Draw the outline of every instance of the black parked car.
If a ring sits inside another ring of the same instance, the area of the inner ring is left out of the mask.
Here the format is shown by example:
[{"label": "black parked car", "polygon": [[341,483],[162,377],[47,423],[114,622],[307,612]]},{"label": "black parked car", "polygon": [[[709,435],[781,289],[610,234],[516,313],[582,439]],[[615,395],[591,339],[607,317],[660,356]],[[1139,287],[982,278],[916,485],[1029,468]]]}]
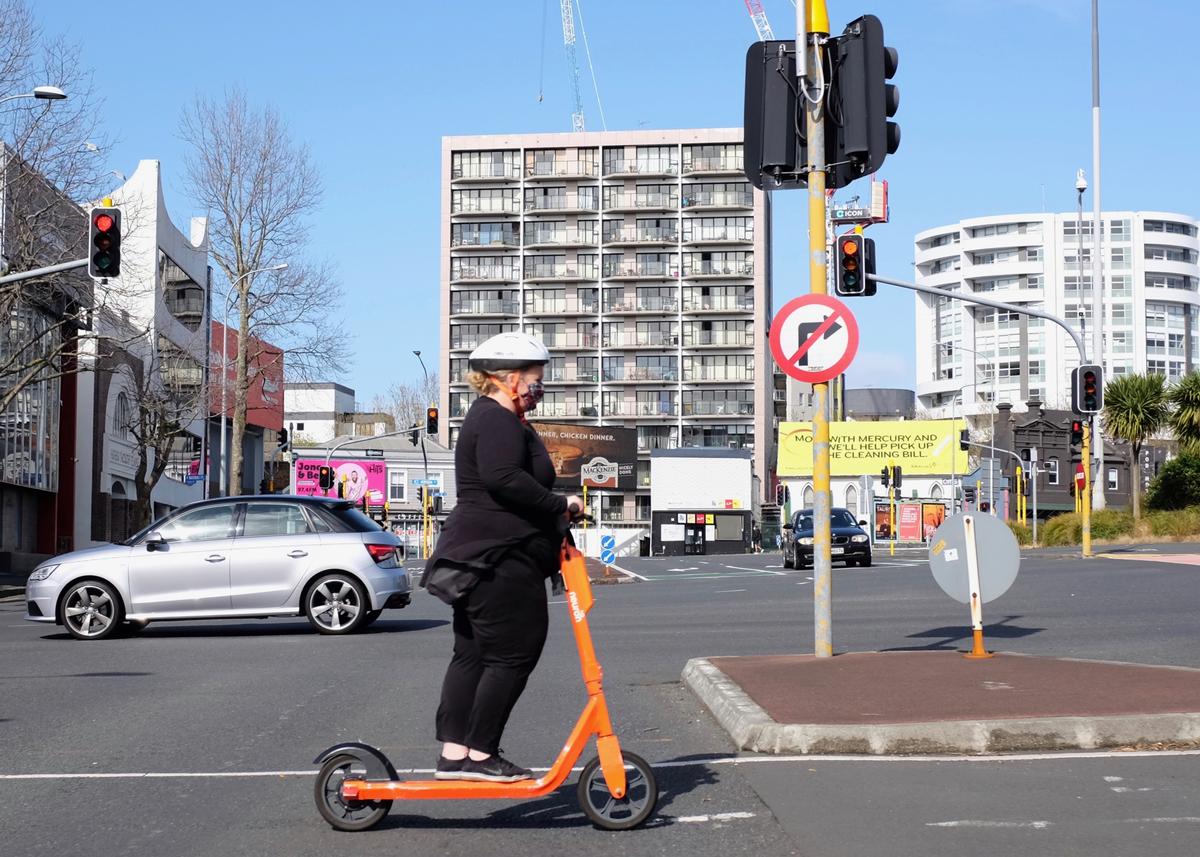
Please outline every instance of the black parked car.
[{"label": "black parked car", "polygon": [[[854,517],[846,508],[833,508],[831,512],[832,562],[845,562],[847,566],[872,566],[872,555],[870,537],[864,529],[866,521],[855,521]],[[813,565],[813,509],[805,509],[794,513],[790,522],[784,525],[783,564],[785,568],[803,568]]]}]

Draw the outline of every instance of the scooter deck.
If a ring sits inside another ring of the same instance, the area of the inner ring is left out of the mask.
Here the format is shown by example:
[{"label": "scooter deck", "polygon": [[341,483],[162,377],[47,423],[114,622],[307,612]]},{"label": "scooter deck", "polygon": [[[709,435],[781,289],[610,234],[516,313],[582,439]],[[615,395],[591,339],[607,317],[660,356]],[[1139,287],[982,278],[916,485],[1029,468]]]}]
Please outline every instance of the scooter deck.
[{"label": "scooter deck", "polygon": [[351,800],[476,799],[500,798],[505,799],[524,799],[541,796],[550,793],[560,786],[566,777],[547,777],[525,780],[509,783],[462,780],[369,780],[345,779],[341,788],[343,798]]}]

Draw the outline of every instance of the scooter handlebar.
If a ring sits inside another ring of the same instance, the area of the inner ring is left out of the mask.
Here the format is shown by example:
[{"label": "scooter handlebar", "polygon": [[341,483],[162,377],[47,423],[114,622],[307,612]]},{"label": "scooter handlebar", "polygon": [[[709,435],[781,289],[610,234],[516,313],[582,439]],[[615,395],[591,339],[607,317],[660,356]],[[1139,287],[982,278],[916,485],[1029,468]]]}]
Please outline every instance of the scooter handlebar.
[{"label": "scooter handlebar", "polygon": [[583,513],[582,508],[577,504],[573,503],[569,505],[568,510],[571,522],[580,522],[595,523],[594,519],[591,515]]}]

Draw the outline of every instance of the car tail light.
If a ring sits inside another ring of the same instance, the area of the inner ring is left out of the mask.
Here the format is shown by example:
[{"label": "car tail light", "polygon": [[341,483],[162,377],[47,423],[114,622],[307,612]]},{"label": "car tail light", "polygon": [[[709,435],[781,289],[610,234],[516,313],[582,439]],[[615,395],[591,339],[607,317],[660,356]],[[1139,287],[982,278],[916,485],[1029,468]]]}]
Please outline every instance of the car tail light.
[{"label": "car tail light", "polygon": [[380,544],[366,544],[366,549],[376,563],[381,564],[395,557],[395,549],[393,546]]}]

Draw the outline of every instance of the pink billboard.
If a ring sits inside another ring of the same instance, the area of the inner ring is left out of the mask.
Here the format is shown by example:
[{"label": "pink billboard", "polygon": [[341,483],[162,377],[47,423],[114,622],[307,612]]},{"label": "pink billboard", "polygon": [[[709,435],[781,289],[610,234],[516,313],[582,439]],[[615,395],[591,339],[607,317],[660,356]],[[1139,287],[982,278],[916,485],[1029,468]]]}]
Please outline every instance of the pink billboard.
[{"label": "pink billboard", "polygon": [[335,472],[334,486],[326,491],[321,489],[319,483],[319,467],[326,465],[324,459],[301,459],[296,462],[296,494],[307,495],[339,497],[338,486],[342,486],[341,497],[358,502],[365,496],[372,505],[382,505],[387,497],[387,474],[385,461],[379,460],[336,460],[329,462]]},{"label": "pink billboard", "polygon": [[922,524],[921,503],[900,503],[898,507],[898,533],[900,541],[922,541]]}]

